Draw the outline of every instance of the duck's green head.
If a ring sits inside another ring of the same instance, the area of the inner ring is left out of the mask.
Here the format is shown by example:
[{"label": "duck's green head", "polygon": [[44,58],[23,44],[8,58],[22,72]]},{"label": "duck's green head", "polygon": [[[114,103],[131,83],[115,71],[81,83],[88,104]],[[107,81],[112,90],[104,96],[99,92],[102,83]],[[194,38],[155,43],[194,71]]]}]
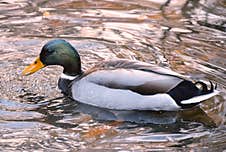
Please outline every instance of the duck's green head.
[{"label": "duck's green head", "polygon": [[63,73],[69,75],[73,76],[77,75],[81,73],[81,64],[80,57],[78,53],[74,47],[69,43],[67,41],[60,39],[56,39],[58,40],[52,40],[45,44],[42,49],[40,54],[33,63],[26,67],[22,73],[24,75],[29,75],[36,72],[37,71],[42,68],[49,65],[58,65],[63,66],[64,70]]}]

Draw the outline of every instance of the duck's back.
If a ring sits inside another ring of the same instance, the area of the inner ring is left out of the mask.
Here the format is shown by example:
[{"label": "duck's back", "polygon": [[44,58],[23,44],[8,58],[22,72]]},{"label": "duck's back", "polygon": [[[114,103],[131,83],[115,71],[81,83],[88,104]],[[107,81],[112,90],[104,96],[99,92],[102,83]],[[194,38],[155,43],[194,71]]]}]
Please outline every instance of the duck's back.
[{"label": "duck's back", "polygon": [[176,110],[182,107],[189,107],[197,104],[197,102],[193,103],[193,100],[191,103],[184,105],[180,102],[203,94],[201,90],[196,87],[196,85],[179,74],[168,69],[145,63],[126,60],[114,60],[112,61],[107,61],[99,64],[84,74],[83,77],[78,80],[73,82],[72,89],[72,94],[74,99],[84,103],[93,105],[95,106],[113,109],[124,109],[129,110],[133,109],[144,110]]}]

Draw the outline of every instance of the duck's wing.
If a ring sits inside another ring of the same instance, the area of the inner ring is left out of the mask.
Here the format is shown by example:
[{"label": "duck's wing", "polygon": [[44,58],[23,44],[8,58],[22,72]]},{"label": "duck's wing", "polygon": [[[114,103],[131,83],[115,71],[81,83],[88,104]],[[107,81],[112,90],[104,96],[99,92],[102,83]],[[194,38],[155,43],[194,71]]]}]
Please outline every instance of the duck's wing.
[{"label": "duck's wing", "polygon": [[118,60],[113,60],[101,62],[101,63],[96,65],[93,69],[95,70],[95,69],[99,70],[101,69],[105,70],[114,69],[128,69],[139,70],[148,72],[155,73],[162,75],[165,75],[172,76],[184,79],[190,79],[186,76],[185,76],[173,71],[170,69],[166,67],[161,67],[157,65],[153,64],[151,64],[139,61],[135,61],[123,59],[116,59]]},{"label": "duck's wing", "polygon": [[90,81],[109,88],[120,89],[130,90],[134,92],[138,93],[142,95],[152,95],[158,93],[165,93],[177,85],[184,80],[183,76],[169,69],[163,68],[155,65],[149,64],[142,62],[133,61],[121,59],[122,60],[114,60],[102,62],[102,63],[95,66],[87,75]]}]

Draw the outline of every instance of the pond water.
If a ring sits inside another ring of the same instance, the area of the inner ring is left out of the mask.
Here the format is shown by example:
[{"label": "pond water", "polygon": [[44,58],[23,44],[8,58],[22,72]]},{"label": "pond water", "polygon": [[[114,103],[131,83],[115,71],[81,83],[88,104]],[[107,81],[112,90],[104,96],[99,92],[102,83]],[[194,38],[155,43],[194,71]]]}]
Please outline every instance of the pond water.
[{"label": "pond water", "polygon": [[[69,0],[62,1],[56,0],[2,0],[0,4],[0,99],[0,151],[91,151],[95,150],[104,151],[222,151],[226,149],[226,58],[226,2],[222,0],[160,0],[142,0],[138,1],[130,0],[79,0],[75,1]],[[62,38],[67,40],[75,46],[81,55],[83,69],[91,68],[96,62],[113,58],[123,58],[143,61],[169,67],[179,73],[191,76],[196,79],[210,80],[218,84],[218,90],[222,92],[217,96],[192,109],[175,112],[129,111],[118,111],[102,109],[77,103],[62,96],[57,87],[57,81],[63,68],[56,66],[48,67],[28,77],[21,76],[21,72],[39,53],[42,46],[48,41],[55,38]]]}]

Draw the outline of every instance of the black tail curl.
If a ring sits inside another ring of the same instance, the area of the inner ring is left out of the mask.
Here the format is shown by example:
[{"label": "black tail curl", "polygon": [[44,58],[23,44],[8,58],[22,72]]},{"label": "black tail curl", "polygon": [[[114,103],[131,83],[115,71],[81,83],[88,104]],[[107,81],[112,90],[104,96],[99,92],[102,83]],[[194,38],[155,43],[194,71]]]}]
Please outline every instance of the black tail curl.
[{"label": "black tail curl", "polygon": [[184,80],[175,87],[168,92],[169,95],[175,100],[177,104],[183,108],[189,108],[198,104],[200,103],[196,103],[186,104],[186,105],[181,103],[181,101],[190,99],[191,98],[202,95],[205,95],[211,93],[216,89],[217,85],[214,86],[212,82],[210,80],[210,88],[208,88],[207,84],[201,81],[198,81],[194,83],[190,81],[186,80]]},{"label": "black tail curl", "polygon": [[205,83],[201,81],[198,81],[196,82],[195,83],[196,88],[198,84],[201,85],[201,91],[200,89],[201,93],[200,91],[201,94],[199,95],[209,94],[207,93],[212,93],[214,90],[215,89],[217,88],[217,85],[215,85],[215,88],[212,82],[210,81],[209,81],[211,86],[209,90],[207,84],[205,84]]}]

